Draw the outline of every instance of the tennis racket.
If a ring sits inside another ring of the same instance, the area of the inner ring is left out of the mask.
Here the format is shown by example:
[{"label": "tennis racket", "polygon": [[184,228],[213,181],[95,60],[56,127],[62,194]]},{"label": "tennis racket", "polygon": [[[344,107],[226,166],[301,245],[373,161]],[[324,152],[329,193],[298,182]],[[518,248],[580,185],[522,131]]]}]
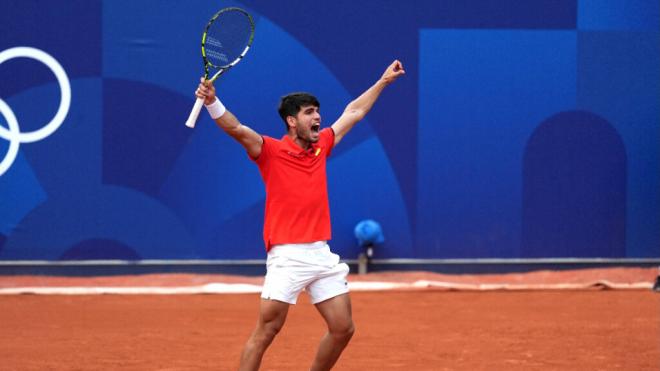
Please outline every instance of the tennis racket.
[{"label": "tennis racket", "polygon": [[[254,35],[254,23],[252,18],[245,10],[235,7],[229,7],[220,10],[208,22],[202,36],[201,49],[205,73],[204,78],[208,81],[213,82],[222,74],[238,63],[248,51],[252,43]],[[185,125],[193,129],[195,125],[204,101],[198,97]]]}]

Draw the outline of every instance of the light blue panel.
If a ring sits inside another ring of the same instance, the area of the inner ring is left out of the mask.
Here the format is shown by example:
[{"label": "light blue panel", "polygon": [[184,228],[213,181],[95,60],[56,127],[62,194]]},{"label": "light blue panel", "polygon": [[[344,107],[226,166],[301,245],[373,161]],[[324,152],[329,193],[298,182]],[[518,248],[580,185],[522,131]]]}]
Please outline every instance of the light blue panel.
[{"label": "light blue panel", "polygon": [[354,227],[360,220],[373,219],[381,224],[386,241],[376,249],[374,258],[412,258],[412,244],[409,221],[401,191],[385,151],[377,138],[373,137],[337,156],[334,152],[328,165],[328,183],[333,229],[333,237],[332,248],[348,259],[357,257],[361,250],[354,235]]},{"label": "light blue panel", "polygon": [[601,115],[613,124],[623,139],[626,149],[628,162],[626,247],[628,257],[656,257],[660,255],[660,155],[660,32],[579,32],[579,52],[578,107]]},{"label": "light blue panel", "polygon": [[0,233],[7,235],[13,230],[17,228],[21,219],[32,209],[45,200],[46,196],[29,164],[19,150],[19,154],[9,170],[4,175],[0,177],[0,206]]},{"label": "light blue panel", "polygon": [[420,99],[419,114],[417,235],[418,257],[517,257],[520,249],[521,217],[522,158],[528,138],[539,123],[556,112],[574,108],[576,98],[576,32],[568,31],[422,30],[420,34]]},{"label": "light blue panel", "polygon": [[660,1],[656,0],[578,0],[578,30],[633,30],[660,31]]},{"label": "light blue panel", "polygon": [[[46,194],[39,181],[29,160],[25,155],[26,151],[42,145],[53,138],[49,136],[32,143],[20,143],[18,154],[6,173],[0,176],[0,233],[7,235],[19,227],[19,222],[28,212],[46,199]],[[50,83],[28,89],[19,94],[8,98],[4,98],[18,121],[19,129],[22,133],[39,130],[51,120],[57,111],[60,101],[59,85],[55,83]],[[4,159],[10,142],[0,138],[0,159]],[[33,109],[35,101],[44,102],[43,106],[38,110]],[[7,128],[6,119],[0,114],[0,126]],[[33,68],[44,68],[37,62],[33,62]],[[20,63],[31,62],[31,59],[21,58]]]}]

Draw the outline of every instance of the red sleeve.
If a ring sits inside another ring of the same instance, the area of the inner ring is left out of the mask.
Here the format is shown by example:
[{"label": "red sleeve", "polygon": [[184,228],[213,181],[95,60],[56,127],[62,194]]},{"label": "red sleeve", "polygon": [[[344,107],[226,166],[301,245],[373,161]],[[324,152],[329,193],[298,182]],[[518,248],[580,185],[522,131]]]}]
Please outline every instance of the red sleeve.
[{"label": "red sleeve", "polygon": [[326,157],[330,156],[331,153],[334,146],[335,134],[333,129],[329,127],[324,129],[323,129],[320,134],[321,138],[322,141],[321,146],[325,148],[326,156]]},{"label": "red sleeve", "polygon": [[267,136],[262,136],[263,141],[262,145],[261,152],[258,157],[254,158],[254,157],[247,155],[251,160],[260,165],[266,162],[270,157],[272,153],[273,149],[273,142],[276,140]]}]

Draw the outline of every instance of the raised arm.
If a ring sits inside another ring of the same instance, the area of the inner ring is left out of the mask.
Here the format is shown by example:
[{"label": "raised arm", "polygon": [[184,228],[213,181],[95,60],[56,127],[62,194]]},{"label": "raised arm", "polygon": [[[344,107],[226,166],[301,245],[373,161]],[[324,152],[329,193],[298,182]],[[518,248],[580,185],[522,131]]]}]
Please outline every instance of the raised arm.
[{"label": "raised arm", "polygon": [[[243,125],[231,112],[223,108],[224,112],[220,116],[214,118],[216,124],[245,148],[249,156],[255,158],[260,155],[263,143],[263,138],[256,132],[247,126]],[[216,100],[215,89],[212,83],[206,82],[202,79],[195,93],[197,97],[204,99],[204,103],[207,107],[215,104]]]},{"label": "raised arm", "polygon": [[354,125],[365,117],[386,86],[390,84],[405,73],[402,63],[396,59],[385,71],[378,81],[354,100],[348,104],[344,111],[337,121],[331,126],[335,134],[334,145],[338,144],[345,134],[352,129]]}]

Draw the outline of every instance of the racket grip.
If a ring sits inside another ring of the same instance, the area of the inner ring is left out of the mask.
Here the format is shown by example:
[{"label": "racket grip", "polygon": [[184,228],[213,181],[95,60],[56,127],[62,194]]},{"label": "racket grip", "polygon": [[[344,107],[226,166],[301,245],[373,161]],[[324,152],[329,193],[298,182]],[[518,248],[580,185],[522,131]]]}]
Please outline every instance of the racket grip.
[{"label": "racket grip", "polygon": [[190,114],[188,119],[185,124],[186,126],[190,128],[194,128],[204,101],[202,98],[197,98],[197,99]]}]

